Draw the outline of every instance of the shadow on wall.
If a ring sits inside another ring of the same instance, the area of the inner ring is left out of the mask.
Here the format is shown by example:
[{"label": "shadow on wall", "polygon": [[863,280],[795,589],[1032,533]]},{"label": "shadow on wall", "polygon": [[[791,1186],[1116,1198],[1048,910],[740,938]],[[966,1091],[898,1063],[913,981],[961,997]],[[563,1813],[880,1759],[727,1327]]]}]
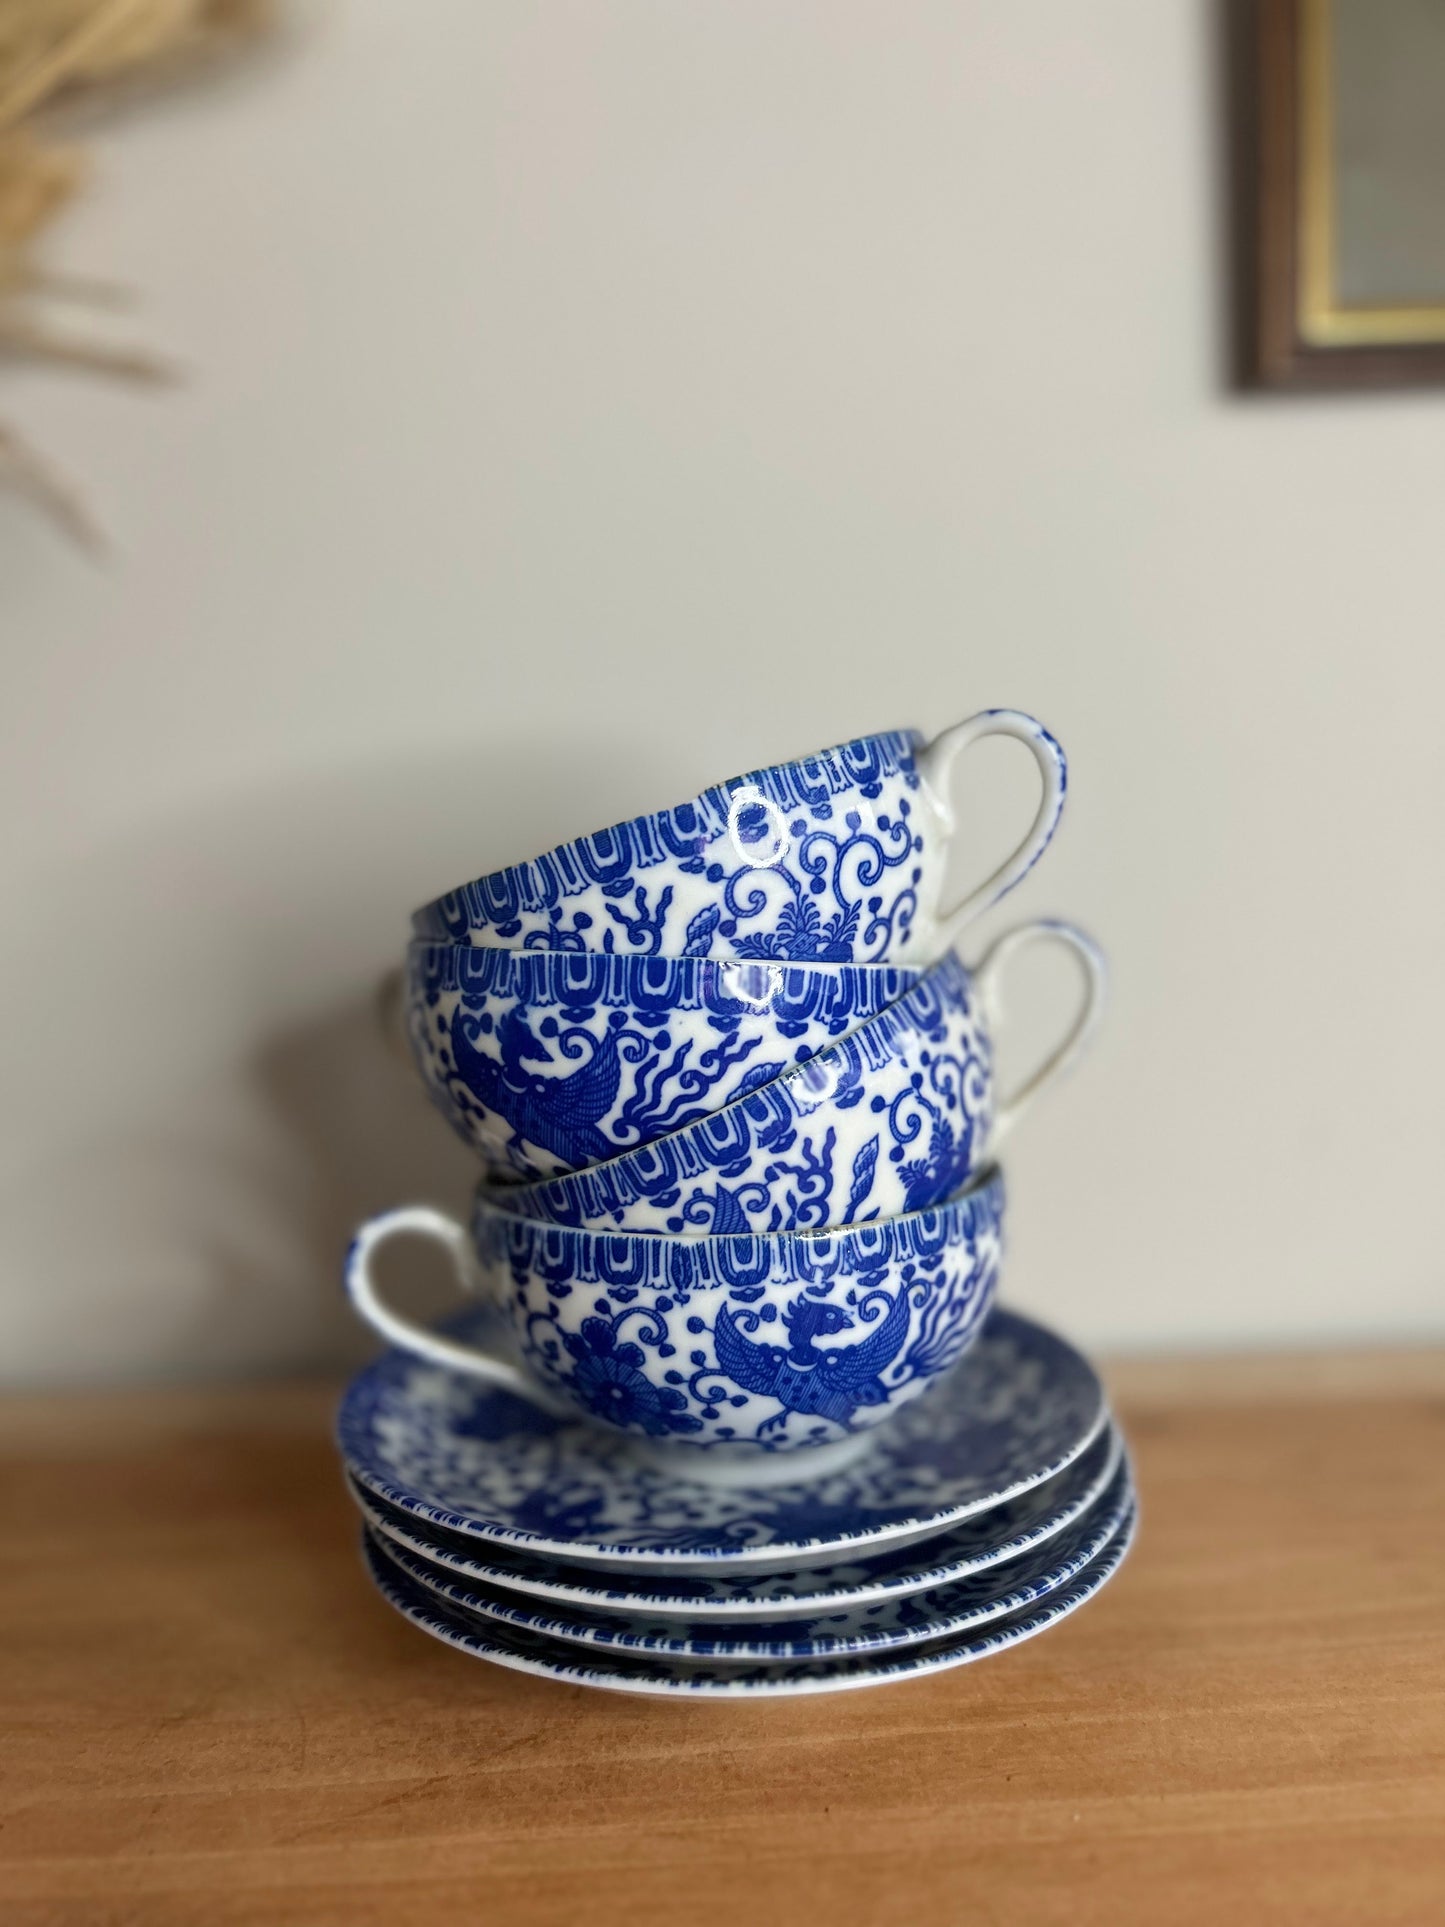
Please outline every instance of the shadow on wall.
[{"label": "shadow on wall", "polygon": [[[182,807],[67,861],[51,857],[13,887],[0,973],[10,1003],[31,1019],[8,1027],[0,1089],[0,1368],[11,1382],[56,1382],[325,1368],[370,1348],[340,1298],[339,1260],[356,1222],[382,1207],[424,1198],[461,1210],[477,1169],[386,1040],[375,1012],[377,984],[402,956],[411,908],[432,892],[565,836],[689,792],[720,771],[695,771],[656,745],[572,742],[491,745],[338,772]],[[424,1271],[425,1262],[399,1252],[398,1272]]]},{"label": "shadow on wall", "polygon": [[[459,1143],[425,1095],[416,1074],[387,1035],[375,994],[351,1002],[314,1020],[279,1033],[260,1049],[253,1065],[256,1083],[297,1157],[296,1182],[285,1187],[292,1237],[307,1255],[306,1269],[323,1284],[314,1340],[321,1360],[352,1362],[375,1349],[374,1340],[349,1311],[337,1285],[341,1255],[359,1222],[395,1204],[425,1200],[459,1212],[479,1170],[470,1152]],[[439,1310],[457,1296],[450,1274],[436,1262],[434,1248],[419,1244],[391,1261],[398,1296],[414,1311]]]}]

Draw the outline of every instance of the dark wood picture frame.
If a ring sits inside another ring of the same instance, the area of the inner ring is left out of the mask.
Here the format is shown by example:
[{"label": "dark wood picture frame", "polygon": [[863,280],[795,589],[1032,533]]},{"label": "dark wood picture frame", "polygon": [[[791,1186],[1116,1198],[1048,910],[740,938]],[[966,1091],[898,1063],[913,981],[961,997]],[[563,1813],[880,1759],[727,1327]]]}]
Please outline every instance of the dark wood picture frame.
[{"label": "dark wood picture frame", "polygon": [[1445,382],[1445,345],[1435,320],[1421,339],[1410,339],[1412,309],[1352,311],[1336,305],[1328,281],[1331,220],[1328,105],[1330,0],[1252,0],[1252,129],[1253,160],[1252,337],[1245,374],[1256,385],[1275,389],[1410,385]]}]

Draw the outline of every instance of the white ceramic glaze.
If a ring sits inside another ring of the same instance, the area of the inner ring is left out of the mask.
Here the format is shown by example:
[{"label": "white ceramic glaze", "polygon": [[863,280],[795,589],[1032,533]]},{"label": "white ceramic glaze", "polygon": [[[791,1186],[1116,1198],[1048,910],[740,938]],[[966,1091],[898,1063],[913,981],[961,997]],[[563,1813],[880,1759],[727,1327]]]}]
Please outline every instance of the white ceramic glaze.
[{"label": "white ceramic glaze", "polygon": [[[478,1379],[391,1350],[355,1376],[342,1401],[336,1432],[346,1470],[360,1487],[429,1531],[438,1529],[481,1545],[610,1573],[706,1575],[711,1578],[830,1566],[930,1539],[1011,1502],[1074,1465],[1109,1422],[1102,1387],[1089,1361],[1049,1329],[997,1308],[956,1371],[866,1437],[866,1450],[853,1465],[820,1478],[799,1454],[785,1460],[798,1476],[770,1487],[706,1485],[688,1479],[685,1457],[669,1469],[637,1454],[635,1441],[615,1431],[554,1416]],[[458,1334],[478,1349],[496,1348],[500,1314],[480,1306],[462,1319]]]},{"label": "white ceramic glaze", "polygon": [[488,1177],[516,1182],[575,1171],[661,1138],[793,1069],[911,991],[922,972],[895,965],[805,964],[530,950],[418,942],[409,947],[404,1019],[412,1055],[429,1094],[458,1135],[480,1155]]},{"label": "white ceramic glaze", "polygon": [[[664,1136],[581,1171],[491,1193],[500,1209],[552,1223],[595,1229],[690,1235],[836,1228],[883,1220],[923,1209],[959,1192],[1047,1086],[1074,1065],[1101,1021],[1106,979],[1102,953],[1084,931],[1056,920],[1037,920],[1001,936],[971,975],[950,951],[897,1000],[797,1067]],[[999,1097],[995,1091],[991,1029],[983,1015],[998,1010],[1010,960],[1040,943],[1060,947],[1079,970],[1081,997],[1064,1037],[1019,1089]]]},{"label": "white ceramic glaze", "polygon": [[[707,1476],[736,1461],[741,1478],[755,1477],[757,1457],[808,1450],[816,1472],[831,1470],[843,1443],[910,1401],[955,1363],[975,1335],[992,1300],[999,1269],[1004,1201],[1002,1177],[995,1169],[940,1207],[828,1234],[787,1232],[683,1239],[581,1230],[511,1215],[479,1191],[470,1232],[432,1207],[411,1207],[374,1219],[357,1234],[346,1264],[345,1286],[356,1310],[384,1336],[422,1358],[474,1375],[556,1412],[566,1410],[645,1440],[668,1441],[676,1453],[708,1452]],[[430,1237],[449,1251],[461,1282],[504,1310],[511,1324],[510,1347],[479,1349],[426,1327],[392,1308],[379,1289],[372,1262],[379,1245],[404,1232]]]},{"label": "white ceramic glaze", "polygon": [[485,1543],[419,1520],[347,1478],[348,1493],[371,1529],[452,1575],[557,1608],[580,1607],[595,1613],[624,1612],[726,1627],[818,1616],[897,1599],[964,1580],[1036,1550],[1069,1528],[1095,1505],[1116,1474],[1124,1446],[1118,1428],[1111,1424],[1077,1460],[1046,1482],[923,1540],[814,1568],[787,1567],[738,1574],[728,1570],[668,1575],[589,1570],[562,1558],[546,1558],[506,1545]]},{"label": "white ceramic glaze", "polygon": [[801,1696],[890,1684],[951,1669],[1004,1651],[1051,1628],[1093,1598],[1118,1570],[1130,1550],[1137,1528],[1137,1512],[1130,1513],[1106,1548],[1071,1583],[1046,1595],[1041,1601],[977,1629],[942,1636],[897,1652],[818,1661],[794,1660],[721,1668],[704,1663],[582,1651],[532,1632],[476,1620],[447,1607],[397,1568],[376,1541],[368,1540],[363,1549],[368,1572],[385,1600],[416,1626],[462,1652],[520,1672],[569,1684],[650,1697],[747,1699]]},{"label": "white ceramic glaze", "polygon": [[[417,911],[412,922],[418,937],[488,945],[790,961],[930,963],[950,947],[967,923],[1020,882],[1050,842],[1062,811],[1067,780],[1064,752],[1042,724],[1022,712],[997,708],[971,717],[925,745],[916,731],[885,732],[739,777],[672,808],[632,819],[467,884]],[[1041,796],[1033,822],[1014,852],[983,882],[947,907],[941,897],[957,818],[950,798],[950,772],[961,753],[990,735],[1011,738],[1027,747],[1041,774]]]},{"label": "white ceramic glaze", "polygon": [[694,1660],[725,1667],[768,1661],[820,1660],[894,1650],[957,1634],[1023,1609],[1071,1582],[1112,1540],[1135,1504],[1131,1471],[1121,1464],[1108,1490],[1088,1512],[1053,1541],[985,1571],[923,1591],[879,1601],[831,1607],[814,1615],[723,1627],[712,1622],[664,1619],[643,1611],[563,1609],[462,1578],[384,1535],[373,1535],[394,1564],[433,1595],[474,1620],[524,1629],[567,1645],[667,1660]]}]

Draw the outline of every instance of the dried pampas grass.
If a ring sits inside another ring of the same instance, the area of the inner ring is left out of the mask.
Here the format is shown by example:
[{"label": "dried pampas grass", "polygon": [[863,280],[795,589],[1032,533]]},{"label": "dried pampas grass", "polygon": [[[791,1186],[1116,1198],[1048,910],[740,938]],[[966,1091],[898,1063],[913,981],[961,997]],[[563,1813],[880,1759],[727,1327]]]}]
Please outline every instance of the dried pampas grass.
[{"label": "dried pampas grass", "polygon": [[[54,321],[57,302],[83,309],[115,299],[116,289],[44,272],[35,255],[36,238],[87,177],[87,157],[76,146],[55,138],[46,126],[46,109],[86,93],[99,93],[140,76],[169,79],[264,27],[271,14],[271,0],[0,0],[0,358],[27,358],[131,379],[160,380],[167,370],[157,357],[139,348],[117,348]],[[17,431],[0,419],[0,477],[48,509],[73,536],[93,546],[96,534],[75,493]]]}]

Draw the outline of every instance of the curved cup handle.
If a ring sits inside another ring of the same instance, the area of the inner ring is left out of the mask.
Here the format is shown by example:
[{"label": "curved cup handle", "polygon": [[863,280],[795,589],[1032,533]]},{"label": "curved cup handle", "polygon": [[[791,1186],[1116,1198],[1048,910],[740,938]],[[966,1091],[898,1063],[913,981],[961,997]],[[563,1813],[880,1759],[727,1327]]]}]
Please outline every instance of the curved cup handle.
[{"label": "curved cup handle", "polygon": [[1064,1038],[1017,1090],[997,1102],[988,1146],[992,1152],[1047,1085],[1072,1067],[1088,1044],[1102,1019],[1107,981],[1105,957],[1093,939],[1071,924],[1045,918],[1021,925],[999,937],[972,974],[979,999],[992,1028],[996,1028],[1000,1014],[999,986],[1002,972],[1011,957],[1036,943],[1055,942],[1071,952],[1080,966],[1083,993],[1079,1009]]},{"label": "curved cup handle", "polygon": [[550,1399],[533,1375],[509,1360],[444,1337],[383,1303],[372,1274],[373,1253],[395,1235],[412,1234],[430,1238],[449,1252],[463,1290],[487,1292],[466,1228],[449,1215],[428,1205],[412,1205],[385,1212],[363,1224],[354,1236],[344,1263],[343,1283],[352,1308],[386,1340],[427,1361],[480,1378],[555,1413],[567,1409]]},{"label": "curved cup handle", "polygon": [[964,927],[1013,888],[1032,867],[1052,839],[1061,814],[1067,785],[1067,763],[1061,746],[1044,726],[1026,713],[1005,708],[983,711],[943,732],[915,759],[925,786],[950,835],[957,822],[949,797],[949,777],[959,755],[978,740],[995,735],[1009,736],[1027,746],[1041,772],[1042,792],[1038,809],[1028,834],[1009,858],[951,909],[939,916],[945,932],[938,953],[952,945]]}]

